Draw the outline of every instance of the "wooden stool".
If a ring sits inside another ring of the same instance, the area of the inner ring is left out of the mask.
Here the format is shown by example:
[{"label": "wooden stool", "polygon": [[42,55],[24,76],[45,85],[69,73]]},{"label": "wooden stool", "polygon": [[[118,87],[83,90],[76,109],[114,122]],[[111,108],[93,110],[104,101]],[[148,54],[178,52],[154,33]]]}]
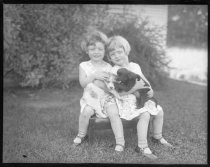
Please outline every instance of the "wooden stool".
[{"label": "wooden stool", "polygon": [[[111,124],[109,118],[98,118],[95,116],[94,116],[90,118],[89,123],[88,133],[89,139],[89,143],[92,144],[93,144],[94,138],[94,134],[95,130],[100,130],[111,129]],[[122,120],[123,128],[123,129],[127,129],[132,128],[136,130],[136,129],[138,118],[135,118],[135,119],[128,121],[124,119],[120,119]]]}]

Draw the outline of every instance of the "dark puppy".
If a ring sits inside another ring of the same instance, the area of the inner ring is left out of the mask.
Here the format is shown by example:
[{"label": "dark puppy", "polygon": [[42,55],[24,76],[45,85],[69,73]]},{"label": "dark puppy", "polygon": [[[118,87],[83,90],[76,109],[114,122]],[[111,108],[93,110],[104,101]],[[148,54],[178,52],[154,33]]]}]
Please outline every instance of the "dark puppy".
[{"label": "dark puppy", "polygon": [[125,68],[120,68],[117,72],[116,82],[114,82],[114,85],[117,92],[121,92],[123,91],[127,92],[132,88],[133,88],[136,83],[136,80],[141,81],[139,80],[143,80],[145,84],[144,83],[145,88],[140,89],[135,92],[135,94],[137,98],[137,108],[142,108],[147,101],[150,100],[154,101],[157,108],[157,101],[156,99],[152,97],[153,98],[148,97],[147,92],[150,90],[149,85],[146,81],[142,79],[139,75],[134,73],[130,71]]}]

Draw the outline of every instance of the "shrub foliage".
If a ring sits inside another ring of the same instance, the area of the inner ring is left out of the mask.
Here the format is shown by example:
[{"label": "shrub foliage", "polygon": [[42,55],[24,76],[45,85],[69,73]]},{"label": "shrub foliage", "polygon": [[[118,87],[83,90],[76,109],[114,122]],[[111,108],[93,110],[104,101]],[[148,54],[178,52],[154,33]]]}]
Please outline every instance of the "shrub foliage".
[{"label": "shrub foliage", "polygon": [[159,45],[158,28],[148,28],[146,20],[136,25],[138,19],[126,19],[123,14],[115,14],[109,13],[107,5],[43,5],[19,4],[17,5],[4,5],[4,77],[6,77],[8,73],[13,72],[17,75],[22,77],[24,81],[20,82],[22,86],[35,86],[40,85],[45,86],[47,85],[54,86],[56,82],[64,88],[68,87],[71,80],[71,75],[74,68],[76,68],[81,61],[87,58],[81,51],[80,47],[80,43],[84,33],[91,27],[97,28],[103,31],[108,35],[119,34],[127,38],[130,43],[132,48],[131,55],[131,60],[135,61],[140,64],[144,73],[155,86],[159,83],[163,67],[167,66],[164,49]]},{"label": "shrub foliage", "polygon": [[167,45],[169,46],[188,47],[207,48],[208,34],[208,6],[206,5],[169,5],[168,11],[169,9],[168,24],[168,34]]}]

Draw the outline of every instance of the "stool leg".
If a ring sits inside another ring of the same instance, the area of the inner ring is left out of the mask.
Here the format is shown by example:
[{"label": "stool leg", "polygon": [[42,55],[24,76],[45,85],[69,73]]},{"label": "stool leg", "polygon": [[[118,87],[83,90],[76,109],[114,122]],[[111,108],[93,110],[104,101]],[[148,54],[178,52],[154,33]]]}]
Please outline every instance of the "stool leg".
[{"label": "stool leg", "polygon": [[95,120],[94,119],[90,119],[88,131],[89,140],[89,144],[91,144],[92,146],[94,138],[94,133],[95,129],[94,128]]}]

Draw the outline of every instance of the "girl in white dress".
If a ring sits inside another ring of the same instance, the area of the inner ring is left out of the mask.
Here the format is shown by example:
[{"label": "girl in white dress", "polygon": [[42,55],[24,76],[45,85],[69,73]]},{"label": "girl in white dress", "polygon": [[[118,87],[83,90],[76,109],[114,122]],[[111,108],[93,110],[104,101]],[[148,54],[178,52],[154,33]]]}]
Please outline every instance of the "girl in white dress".
[{"label": "girl in white dress", "polygon": [[85,62],[80,63],[79,68],[79,81],[81,85],[84,89],[83,95],[80,101],[81,111],[80,109],[79,124],[78,133],[76,137],[73,142],[75,146],[80,144],[86,139],[87,129],[89,124],[89,120],[92,115],[96,114],[97,117],[101,117],[104,118],[110,115],[106,114],[112,112],[109,108],[107,113],[106,107],[116,103],[113,95],[100,88],[105,87],[104,82],[109,76],[108,73],[112,69],[111,65],[103,60],[105,53],[106,46],[108,39],[104,33],[98,31],[94,31],[89,33],[86,37],[82,43],[82,48],[85,53],[89,56],[90,60]]},{"label": "girl in white dress", "polygon": [[[151,151],[148,146],[147,139],[147,135],[148,127],[150,119],[151,112],[148,110],[141,110],[143,109],[137,110],[136,107],[136,97],[132,93],[141,88],[144,87],[144,83],[140,80],[141,81],[137,81],[136,85],[128,92],[121,93],[122,99],[124,100],[117,100],[117,104],[119,111],[118,117],[130,120],[136,117],[140,118],[137,124],[138,148],[137,146],[136,151],[141,153],[149,158],[157,158]],[[107,48],[109,53],[108,54],[108,59],[116,65],[112,69],[115,74],[119,68],[126,68],[131,71],[141,76],[145,80],[149,83],[148,81],[144,76],[139,65],[133,62],[129,62],[128,57],[130,50],[130,46],[127,40],[120,36],[114,36],[109,39],[109,42]],[[163,117],[163,111],[159,105],[157,113],[153,113],[153,118],[152,122],[153,128],[153,139],[163,145],[171,147],[171,145],[162,137]],[[122,135],[123,127],[119,125],[117,133],[121,135],[118,136]],[[148,91],[148,94],[151,98],[153,95],[153,91],[150,84],[150,91]],[[123,148],[120,149],[123,151]]]},{"label": "girl in white dress", "polygon": [[[119,101],[119,99],[116,99],[117,104],[119,111],[120,118],[126,119],[127,120],[131,120],[139,115],[144,112],[148,112],[152,115],[157,115],[160,110],[162,110],[161,106],[157,104],[157,108],[155,105],[147,105],[148,103],[142,108],[139,109],[138,110],[136,105],[137,101],[136,97],[135,95],[130,93],[131,94],[125,93],[127,94],[121,93],[121,97]],[[126,68],[131,71],[138,74],[142,77],[148,82],[150,90],[151,89],[152,89],[150,84],[146,79],[143,74],[138,64],[131,62],[130,62],[128,66],[122,66],[125,68]],[[117,73],[118,69],[122,68],[121,66],[115,65],[112,69],[112,73],[116,75],[117,75]],[[148,92],[151,93],[153,92]]]}]

